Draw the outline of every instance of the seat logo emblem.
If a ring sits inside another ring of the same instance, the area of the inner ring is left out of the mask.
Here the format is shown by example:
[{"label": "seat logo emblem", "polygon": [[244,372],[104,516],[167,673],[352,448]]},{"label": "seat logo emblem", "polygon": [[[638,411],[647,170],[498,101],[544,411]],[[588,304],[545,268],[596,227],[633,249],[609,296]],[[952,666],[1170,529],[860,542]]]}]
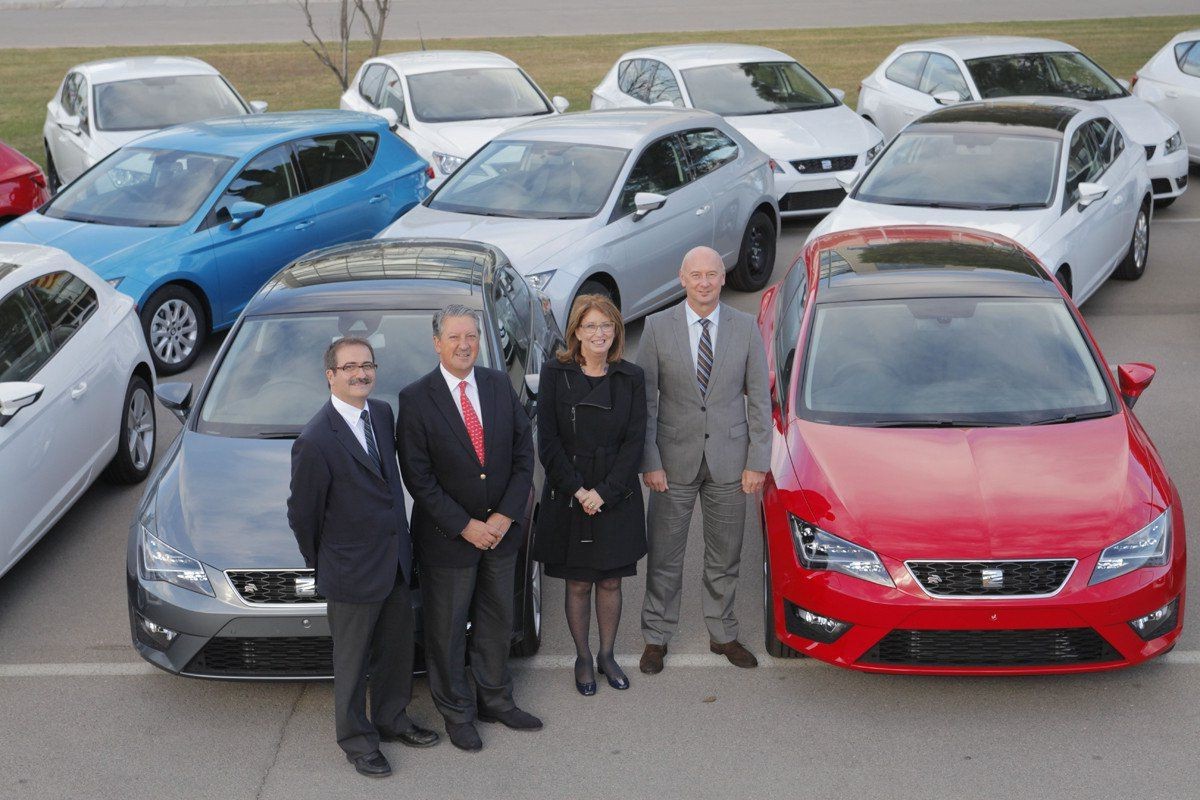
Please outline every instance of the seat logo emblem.
[{"label": "seat logo emblem", "polygon": [[254,583],[247,583],[244,588],[244,594],[253,594],[257,592],[259,587]]},{"label": "seat logo emblem", "polygon": [[824,159],[820,162],[823,170],[828,170],[832,169],[832,161],[828,159]]},{"label": "seat logo emblem", "polygon": [[927,577],[926,582],[928,586],[934,587],[938,586],[942,583],[942,579],[940,575],[936,574],[932,574]]},{"label": "seat logo emblem", "polygon": [[1003,588],[1004,584],[1004,574],[1002,569],[990,569],[986,568],[981,570],[982,588]]},{"label": "seat logo emblem", "polygon": [[308,597],[315,596],[316,592],[316,588],[315,577],[297,577],[295,580],[295,595],[302,597]]}]

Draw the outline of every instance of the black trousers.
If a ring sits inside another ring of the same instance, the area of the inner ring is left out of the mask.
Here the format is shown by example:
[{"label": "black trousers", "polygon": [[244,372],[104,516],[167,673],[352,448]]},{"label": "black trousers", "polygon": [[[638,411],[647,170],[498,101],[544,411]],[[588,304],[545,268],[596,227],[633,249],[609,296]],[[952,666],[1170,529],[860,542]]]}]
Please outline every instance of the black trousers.
[{"label": "black trousers", "polygon": [[[501,555],[489,549],[483,552],[479,565],[468,567],[442,567],[424,566],[421,573],[425,649],[430,691],[437,708],[448,724],[474,722],[478,708],[494,714],[514,708],[512,679],[508,664],[514,614],[514,591],[517,550]],[[466,662],[468,616],[472,623],[470,650],[470,671],[476,687],[473,693],[468,682]]]},{"label": "black trousers", "polygon": [[[354,757],[368,754],[380,748],[379,729],[393,733],[406,731],[412,724],[406,712],[412,693],[412,674],[414,651],[414,620],[409,589],[398,566],[395,587],[384,601],[373,603],[328,602],[327,615],[333,642],[334,688],[334,706],[337,742],[346,753]],[[370,692],[370,720],[366,712],[368,687]]]}]

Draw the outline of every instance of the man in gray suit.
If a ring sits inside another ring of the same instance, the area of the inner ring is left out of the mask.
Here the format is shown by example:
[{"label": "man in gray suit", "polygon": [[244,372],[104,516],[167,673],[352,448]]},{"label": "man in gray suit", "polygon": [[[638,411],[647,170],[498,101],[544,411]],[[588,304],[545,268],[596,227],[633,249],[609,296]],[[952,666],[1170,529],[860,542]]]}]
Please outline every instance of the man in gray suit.
[{"label": "man in gray suit", "polygon": [[648,418],[642,468],[644,483],[652,490],[648,512],[648,566],[641,624],[646,647],[639,663],[642,673],[660,673],[670,638],[678,626],[685,549],[696,498],[700,496],[705,544],[702,605],[712,650],[739,667],[757,667],[756,657],[738,642],[734,603],[742,546],[747,497],[760,491],[769,465],[771,413],[765,352],[753,317],[719,302],[726,271],[719,253],[706,246],[689,250],[679,271],[687,301],[646,318],[636,361],[645,371]]}]

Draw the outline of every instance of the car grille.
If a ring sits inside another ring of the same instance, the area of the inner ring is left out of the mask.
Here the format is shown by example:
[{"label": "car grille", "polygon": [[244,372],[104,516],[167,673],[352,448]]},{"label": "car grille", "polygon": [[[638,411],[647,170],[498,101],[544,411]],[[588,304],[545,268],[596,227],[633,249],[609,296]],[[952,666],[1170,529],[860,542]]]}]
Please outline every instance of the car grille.
[{"label": "car grille", "polygon": [[916,561],[906,562],[907,567],[928,594],[943,597],[993,597],[1049,595],[1059,590],[1075,566],[1074,559],[1053,560],[969,561]]},{"label": "car grille", "polygon": [[1166,178],[1155,178],[1151,180],[1152,188],[1152,192],[1155,194],[1171,193],[1174,189],[1170,180]]},{"label": "car grille", "polygon": [[804,159],[790,162],[797,171],[803,174],[814,174],[834,172],[853,169],[857,160],[857,155],[846,155],[821,158]]},{"label": "car grille", "polygon": [[1149,145],[1145,147],[1146,156],[1147,160],[1151,159],[1154,155],[1156,149],[1156,145]]},{"label": "car grille", "polygon": [[327,636],[308,637],[217,637],[210,640],[192,659],[184,669],[185,673],[202,676],[266,678],[270,677],[311,678],[330,677],[333,673],[332,657],[333,651],[332,638]]},{"label": "car grille", "polygon": [[800,211],[832,208],[838,205],[846,196],[846,192],[840,188],[806,192],[801,191],[791,192],[785,195],[780,202],[780,212]]},{"label": "car grille", "polygon": [[295,570],[226,570],[226,575],[240,596],[245,602],[256,605],[283,605],[325,603],[326,599],[318,593],[306,594],[297,594],[297,580],[312,580],[315,572],[309,569],[297,569]]},{"label": "car grille", "polygon": [[1035,667],[1099,663],[1119,661],[1121,656],[1103,637],[1091,628],[1067,628],[1062,629],[1004,630],[893,630],[863,655],[859,662],[879,665],[946,667]]}]

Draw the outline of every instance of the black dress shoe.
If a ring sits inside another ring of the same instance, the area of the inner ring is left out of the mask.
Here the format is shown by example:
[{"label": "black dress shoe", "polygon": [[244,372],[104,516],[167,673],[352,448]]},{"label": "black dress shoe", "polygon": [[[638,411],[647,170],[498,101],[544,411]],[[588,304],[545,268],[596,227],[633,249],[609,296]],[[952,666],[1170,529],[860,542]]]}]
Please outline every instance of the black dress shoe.
[{"label": "black dress shoe", "polygon": [[454,724],[448,723],[446,728],[449,739],[455,747],[468,752],[477,752],[481,750],[483,743],[473,723]]},{"label": "black dress shoe", "polygon": [[490,713],[480,711],[477,718],[481,721],[491,723],[500,722],[510,729],[519,730],[540,730],[543,726],[542,720],[514,706],[510,709],[502,712]]},{"label": "black dress shoe", "polygon": [[417,748],[425,748],[434,746],[439,742],[440,736],[434,731],[422,728],[414,724],[408,729],[401,732],[379,731],[381,741],[392,742],[397,741],[407,746]]},{"label": "black dress shoe", "polygon": [[355,757],[348,753],[346,755],[347,760],[354,765],[357,772],[365,776],[379,778],[390,776],[393,772],[386,758],[379,750],[364,755]]}]

